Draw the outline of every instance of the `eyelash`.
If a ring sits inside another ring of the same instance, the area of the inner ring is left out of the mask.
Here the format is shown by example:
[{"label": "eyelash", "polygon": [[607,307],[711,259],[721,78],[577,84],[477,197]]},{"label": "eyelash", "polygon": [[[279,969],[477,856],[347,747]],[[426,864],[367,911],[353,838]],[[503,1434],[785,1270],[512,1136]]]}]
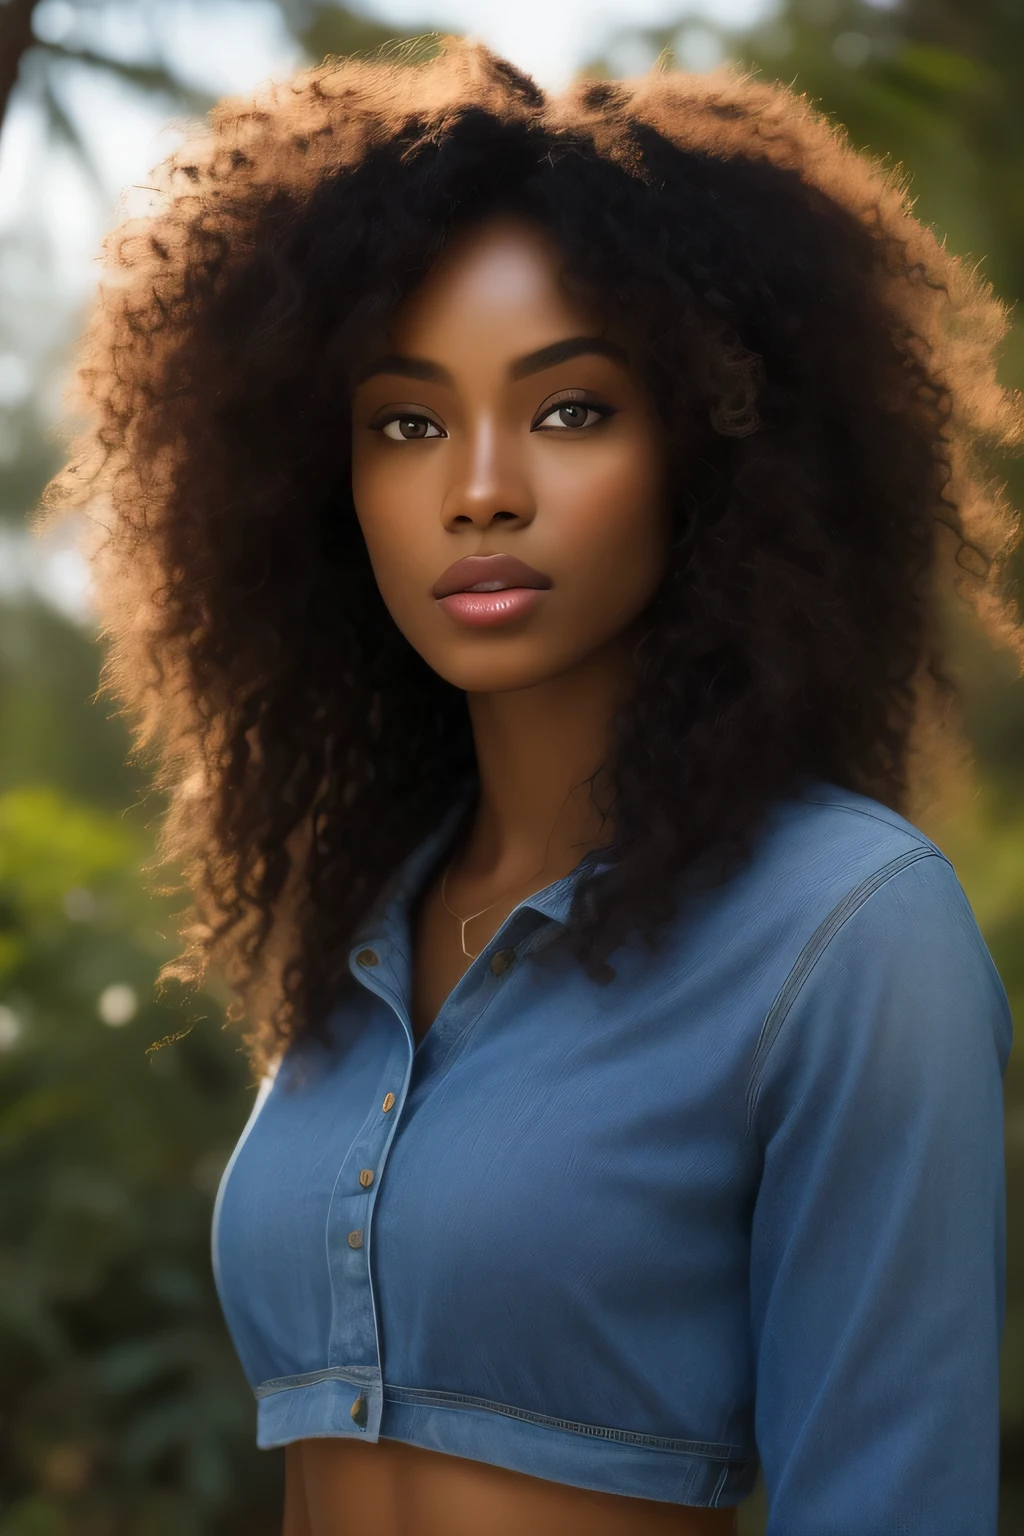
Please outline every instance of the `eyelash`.
[{"label": "eyelash", "polygon": [[[530,430],[560,431],[567,434],[592,429],[598,422],[585,423],[583,427],[542,428],[539,424],[565,406],[576,405],[584,407],[587,411],[596,413],[600,421],[613,414],[613,409],[601,403],[581,400],[570,395],[562,400],[556,400],[532,426]],[[423,422],[430,428],[434,428],[434,435],[439,437],[446,436],[431,419],[421,414],[411,413],[403,413],[391,417],[381,423],[377,429],[388,436],[387,427],[403,422]],[[394,441],[427,441],[431,434],[427,433],[421,438],[390,437]]]},{"label": "eyelash", "polygon": [[613,413],[611,408],[597,402],[586,401],[570,396],[560,400],[556,400],[539,419],[531,430],[562,430],[569,432],[587,430],[598,423],[584,423],[584,427],[555,429],[549,428],[540,429],[539,423],[566,406],[581,406],[588,412],[592,411],[596,413],[599,421],[604,420]]}]

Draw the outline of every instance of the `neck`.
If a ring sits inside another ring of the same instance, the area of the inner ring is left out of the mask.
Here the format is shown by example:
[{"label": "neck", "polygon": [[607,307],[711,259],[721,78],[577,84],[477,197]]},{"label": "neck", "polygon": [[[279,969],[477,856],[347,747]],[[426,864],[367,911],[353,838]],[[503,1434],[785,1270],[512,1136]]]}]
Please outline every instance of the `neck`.
[{"label": "neck", "polygon": [[480,787],[479,805],[459,866],[464,876],[498,886],[529,879],[542,870],[550,881],[570,872],[589,849],[608,842],[613,828],[606,813],[611,803],[606,765],[613,714],[632,682],[630,651],[621,643],[589,657],[570,670],[533,687],[498,693],[470,693],[467,698],[475,745]]}]

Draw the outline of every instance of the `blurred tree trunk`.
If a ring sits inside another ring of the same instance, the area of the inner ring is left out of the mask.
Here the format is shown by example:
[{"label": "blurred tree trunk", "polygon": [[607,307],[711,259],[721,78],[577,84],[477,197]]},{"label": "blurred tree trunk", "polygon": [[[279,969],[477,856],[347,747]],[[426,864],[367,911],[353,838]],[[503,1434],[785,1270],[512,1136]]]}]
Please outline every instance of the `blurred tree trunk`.
[{"label": "blurred tree trunk", "polygon": [[31,22],[36,0],[0,0],[0,129],[2,127],[10,97],[18,78],[22,58],[34,42]]}]

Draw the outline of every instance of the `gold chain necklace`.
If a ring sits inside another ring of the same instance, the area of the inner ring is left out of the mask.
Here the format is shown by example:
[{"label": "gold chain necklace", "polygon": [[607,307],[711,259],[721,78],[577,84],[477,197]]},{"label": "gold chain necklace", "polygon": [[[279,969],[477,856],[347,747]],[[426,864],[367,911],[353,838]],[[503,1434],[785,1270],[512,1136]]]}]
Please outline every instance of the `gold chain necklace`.
[{"label": "gold chain necklace", "polygon": [[[491,910],[509,893],[507,889],[494,903],[467,917],[463,918],[453,910],[447,902],[445,893],[447,876],[454,861],[454,854],[443,872],[441,887],[441,898],[444,906],[461,924],[460,940],[464,955],[468,958],[477,958],[480,952],[474,955],[467,950],[465,944],[465,927],[469,922]],[[527,880],[520,882],[508,889],[514,890],[536,879],[546,866],[550,842],[558,819],[565,802],[555,819],[545,847],[545,858],[537,872]]]}]

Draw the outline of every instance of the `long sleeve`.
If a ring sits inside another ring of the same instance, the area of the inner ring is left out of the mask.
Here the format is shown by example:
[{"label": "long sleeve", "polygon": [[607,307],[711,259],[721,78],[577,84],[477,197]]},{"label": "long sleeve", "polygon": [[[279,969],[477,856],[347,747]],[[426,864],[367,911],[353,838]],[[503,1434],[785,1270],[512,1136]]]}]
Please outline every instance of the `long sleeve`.
[{"label": "long sleeve", "polygon": [[768,1536],[996,1536],[998,1478],[998,1359],[1005,1304],[1005,1212],[1002,1083],[1012,1032],[1006,995],[956,875],[945,857],[929,852],[867,884],[819,934],[768,1019],[748,1102],[764,1162],[752,1223],[751,1328],[756,1360],[756,1431],[769,1505]]}]

